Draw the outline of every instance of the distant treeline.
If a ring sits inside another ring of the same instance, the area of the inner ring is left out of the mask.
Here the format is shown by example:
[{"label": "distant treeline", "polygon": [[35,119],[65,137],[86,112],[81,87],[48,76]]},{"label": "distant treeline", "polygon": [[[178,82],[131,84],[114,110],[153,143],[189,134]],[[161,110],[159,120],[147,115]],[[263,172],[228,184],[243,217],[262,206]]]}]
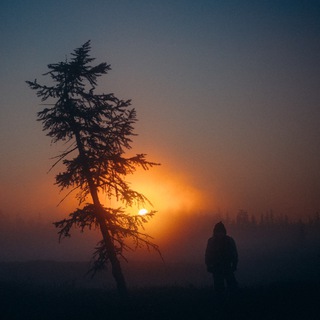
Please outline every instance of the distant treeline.
[{"label": "distant treeline", "polygon": [[[301,226],[313,226],[320,227],[320,214],[318,211],[313,215],[298,219],[292,219],[286,214],[274,214],[272,209],[258,216],[255,214],[250,214],[245,210],[239,210],[237,214],[232,217],[227,213],[225,214],[213,212],[201,214],[201,213],[193,215],[197,217],[202,215],[207,219],[213,221],[213,223],[221,221],[230,226],[234,226],[241,227],[246,226],[263,227],[296,225]],[[52,228],[54,219],[51,221],[43,218],[44,216],[39,214],[37,218],[35,215],[29,217],[24,215],[23,213],[14,215],[3,213],[0,209],[0,230],[3,229],[14,226],[20,229],[22,228],[35,227],[48,227]]]},{"label": "distant treeline", "polygon": [[216,222],[223,221],[230,233],[234,234],[239,237],[241,241],[258,243],[262,239],[270,246],[273,242],[276,246],[289,245],[287,244],[293,245],[307,243],[318,246],[320,249],[320,215],[318,211],[315,214],[304,219],[290,219],[288,215],[275,215],[272,210],[260,215],[259,219],[254,215],[250,215],[246,210],[240,210],[233,218],[230,218],[227,213],[224,217],[220,214],[216,214]]},{"label": "distant treeline", "polygon": [[[249,261],[262,255],[276,257],[278,253],[284,256],[296,254],[299,249],[301,254],[308,254],[313,257],[318,257],[320,253],[320,214],[316,213],[312,216],[294,220],[285,215],[276,215],[271,210],[260,216],[252,215],[244,210],[240,210],[237,214],[232,217],[227,214],[213,213],[197,213],[184,215],[183,213],[172,215],[171,219],[163,222],[173,226],[163,234],[159,234],[155,241],[160,247],[165,258],[169,261],[187,260],[202,263],[207,240],[211,236],[215,223],[223,221],[229,234],[235,238],[243,263],[246,257]],[[52,223],[43,217],[33,218],[22,215],[11,216],[0,212],[0,260],[43,259],[90,260],[92,251],[99,239],[98,232],[86,232],[82,233],[78,230],[74,230],[70,239],[65,240],[59,245],[57,230]],[[133,253],[133,257],[141,258],[134,253]]]},{"label": "distant treeline", "polygon": [[257,215],[250,214],[245,210],[239,210],[233,219],[227,214],[223,215],[220,213],[215,214],[217,220],[223,220],[225,223],[240,226],[248,225],[255,226],[260,226],[262,227],[280,225],[282,226],[287,225],[315,225],[320,226],[320,213],[316,212],[314,215],[298,219],[293,220],[286,214],[280,214],[278,215],[274,214],[273,210],[270,210],[265,213],[262,213],[257,219]]}]

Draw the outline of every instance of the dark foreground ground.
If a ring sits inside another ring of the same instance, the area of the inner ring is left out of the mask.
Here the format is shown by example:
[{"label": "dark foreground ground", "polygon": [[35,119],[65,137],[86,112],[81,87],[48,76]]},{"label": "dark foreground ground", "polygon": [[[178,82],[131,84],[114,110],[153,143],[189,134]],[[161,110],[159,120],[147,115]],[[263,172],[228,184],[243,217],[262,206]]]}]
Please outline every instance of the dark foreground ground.
[{"label": "dark foreground ground", "polygon": [[175,286],[169,287],[139,288],[130,290],[130,305],[123,305],[116,292],[103,289],[91,288],[77,288],[70,286],[39,286],[26,285],[10,282],[0,282],[0,299],[1,313],[0,317],[2,320],[13,319],[35,320],[60,319],[78,320],[85,319],[149,319],[162,319],[166,320],[173,319],[253,319],[257,320],[268,319],[320,319],[320,284],[304,283],[275,283],[267,286],[242,288],[236,298],[227,300],[221,305],[213,296],[212,288],[208,287],[199,288],[190,286],[186,287]]}]

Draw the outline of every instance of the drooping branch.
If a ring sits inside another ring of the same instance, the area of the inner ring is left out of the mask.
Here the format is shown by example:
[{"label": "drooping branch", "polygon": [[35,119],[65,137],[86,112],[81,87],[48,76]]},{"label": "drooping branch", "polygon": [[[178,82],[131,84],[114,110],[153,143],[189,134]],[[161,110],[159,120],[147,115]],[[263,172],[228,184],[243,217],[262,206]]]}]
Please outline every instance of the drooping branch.
[{"label": "drooping branch", "polygon": [[[117,254],[126,260],[124,256],[124,251],[132,251],[138,248],[145,248],[149,250],[153,249],[162,257],[159,247],[152,242],[152,237],[144,233],[139,231],[139,228],[144,228],[144,224],[150,220],[156,212],[152,211],[145,215],[128,215],[120,208],[104,208],[104,217],[111,233],[111,238]],[[59,229],[59,242],[63,239],[71,236],[71,229],[74,227],[79,228],[82,233],[86,228],[90,230],[99,228],[99,223],[96,217],[96,210],[95,206],[91,204],[87,204],[83,209],[78,209],[69,215],[69,218],[53,223]],[[94,252],[92,262],[92,267],[89,271],[93,275],[108,264],[110,257],[103,240],[100,240],[97,245]],[[128,239],[132,240],[133,246],[128,244]]]}]

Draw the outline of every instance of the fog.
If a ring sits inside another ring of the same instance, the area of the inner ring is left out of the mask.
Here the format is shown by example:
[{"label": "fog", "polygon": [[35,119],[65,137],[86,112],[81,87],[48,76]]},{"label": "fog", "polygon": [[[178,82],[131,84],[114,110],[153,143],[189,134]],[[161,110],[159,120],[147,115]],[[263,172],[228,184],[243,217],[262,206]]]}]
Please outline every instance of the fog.
[{"label": "fog", "polygon": [[[188,215],[177,214],[172,216],[171,227],[155,236],[154,242],[159,244],[163,259],[156,253],[142,250],[126,253],[127,261],[122,260],[122,266],[129,286],[191,285],[198,286],[211,285],[212,280],[204,264],[204,253],[207,240],[211,235],[214,224],[222,219],[226,227],[228,234],[236,240],[239,256],[239,263],[236,276],[241,286],[247,286],[272,283],[279,281],[315,281],[320,279],[320,218],[318,213],[306,221],[290,221],[286,216],[275,216],[271,211],[259,217],[250,216],[247,212],[241,211],[232,219],[226,215],[207,213]],[[98,231],[87,231],[83,233],[75,229],[71,237],[63,240],[59,244],[57,231],[51,222],[46,222],[40,219],[26,220],[18,216],[14,218],[1,213],[0,234],[0,280],[34,283],[69,284],[81,286],[115,287],[109,267],[92,279],[85,275],[89,268],[92,253],[99,236]]]}]

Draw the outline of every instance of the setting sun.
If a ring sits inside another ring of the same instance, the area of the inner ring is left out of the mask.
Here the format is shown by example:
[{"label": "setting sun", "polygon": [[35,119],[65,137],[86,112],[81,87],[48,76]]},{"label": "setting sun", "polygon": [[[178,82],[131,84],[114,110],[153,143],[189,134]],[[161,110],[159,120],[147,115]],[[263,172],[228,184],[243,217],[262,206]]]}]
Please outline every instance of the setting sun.
[{"label": "setting sun", "polygon": [[140,214],[138,215],[144,215],[148,213],[148,210],[144,208],[143,208],[141,209],[140,209],[138,213]]}]

